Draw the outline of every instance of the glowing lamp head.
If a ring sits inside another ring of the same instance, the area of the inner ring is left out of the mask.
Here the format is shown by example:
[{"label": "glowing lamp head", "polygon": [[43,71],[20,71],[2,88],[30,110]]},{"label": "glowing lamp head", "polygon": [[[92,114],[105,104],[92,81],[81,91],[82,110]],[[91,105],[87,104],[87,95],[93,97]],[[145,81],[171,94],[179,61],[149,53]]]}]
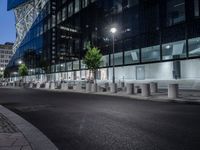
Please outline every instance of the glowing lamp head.
[{"label": "glowing lamp head", "polygon": [[22,61],[20,60],[19,59],[18,64],[22,64]]},{"label": "glowing lamp head", "polygon": [[110,32],[114,34],[118,31],[117,30],[116,28],[111,28]]}]

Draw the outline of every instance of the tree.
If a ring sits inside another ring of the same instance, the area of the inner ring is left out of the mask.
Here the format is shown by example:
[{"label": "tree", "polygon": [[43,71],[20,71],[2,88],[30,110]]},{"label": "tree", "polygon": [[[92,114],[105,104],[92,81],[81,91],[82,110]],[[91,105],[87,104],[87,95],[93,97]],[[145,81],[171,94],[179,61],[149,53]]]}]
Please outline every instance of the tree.
[{"label": "tree", "polygon": [[28,69],[26,65],[25,64],[21,64],[18,69],[19,75],[22,76],[23,80],[25,76],[28,75]]},{"label": "tree", "polygon": [[4,78],[6,78],[10,77],[10,72],[6,69],[5,69],[3,74],[4,76]]},{"label": "tree", "polygon": [[93,73],[95,84],[96,82],[96,73],[98,68],[99,68],[102,61],[101,62],[102,56],[102,55],[100,51],[101,50],[96,47],[91,46],[91,45],[89,42],[87,45],[87,51],[85,56],[83,60],[83,63],[86,64],[86,65],[89,70],[89,71]]}]

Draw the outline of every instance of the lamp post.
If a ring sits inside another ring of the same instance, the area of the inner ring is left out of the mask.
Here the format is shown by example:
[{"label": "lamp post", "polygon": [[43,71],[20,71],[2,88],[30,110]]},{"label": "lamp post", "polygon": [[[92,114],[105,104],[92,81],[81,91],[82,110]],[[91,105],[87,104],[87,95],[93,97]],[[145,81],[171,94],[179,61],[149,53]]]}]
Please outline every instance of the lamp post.
[{"label": "lamp post", "polygon": [[113,79],[113,84],[115,84],[115,60],[114,56],[115,50],[115,34],[117,31],[118,30],[114,27],[112,28],[111,28],[110,32],[112,33],[113,37],[113,55],[112,53],[113,57],[112,60],[113,58],[112,62],[113,60],[113,77],[112,81]]}]

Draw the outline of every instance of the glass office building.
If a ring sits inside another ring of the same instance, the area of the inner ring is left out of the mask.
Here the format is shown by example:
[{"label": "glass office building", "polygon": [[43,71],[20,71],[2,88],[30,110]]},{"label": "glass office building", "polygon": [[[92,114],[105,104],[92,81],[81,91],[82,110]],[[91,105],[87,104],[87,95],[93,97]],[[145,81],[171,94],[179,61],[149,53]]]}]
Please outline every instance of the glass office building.
[{"label": "glass office building", "polygon": [[[7,68],[11,73],[16,72],[19,60],[23,60],[29,68],[29,75],[41,79],[44,73],[48,74],[49,78],[56,80],[83,80],[87,78],[89,73],[82,60],[86,52],[86,45],[88,41],[100,48],[103,55],[102,62],[97,75],[99,80],[112,80],[112,74],[113,57],[112,52],[112,36],[109,29],[114,26],[118,31],[115,37],[115,52],[114,56],[116,68],[116,80],[140,80],[151,79],[156,80],[179,79],[195,79],[200,78],[200,72],[199,68],[200,64],[200,0],[108,0],[48,0],[39,12],[28,30],[18,46],[14,55]],[[44,71],[41,66],[41,62],[48,64],[48,69]],[[8,8],[18,9],[17,6]],[[10,6],[11,1],[8,1],[8,6]],[[35,3],[39,1],[35,0]]]}]

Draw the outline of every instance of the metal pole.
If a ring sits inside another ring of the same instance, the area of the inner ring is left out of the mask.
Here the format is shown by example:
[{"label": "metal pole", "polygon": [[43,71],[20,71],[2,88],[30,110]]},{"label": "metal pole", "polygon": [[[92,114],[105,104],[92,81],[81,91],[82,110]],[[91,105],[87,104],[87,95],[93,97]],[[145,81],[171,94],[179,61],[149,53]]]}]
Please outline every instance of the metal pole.
[{"label": "metal pole", "polygon": [[114,41],[115,43],[114,39],[115,41],[114,32],[113,34],[113,85],[115,82],[115,60],[114,56],[115,50],[115,46],[114,43],[115,45]]}]

